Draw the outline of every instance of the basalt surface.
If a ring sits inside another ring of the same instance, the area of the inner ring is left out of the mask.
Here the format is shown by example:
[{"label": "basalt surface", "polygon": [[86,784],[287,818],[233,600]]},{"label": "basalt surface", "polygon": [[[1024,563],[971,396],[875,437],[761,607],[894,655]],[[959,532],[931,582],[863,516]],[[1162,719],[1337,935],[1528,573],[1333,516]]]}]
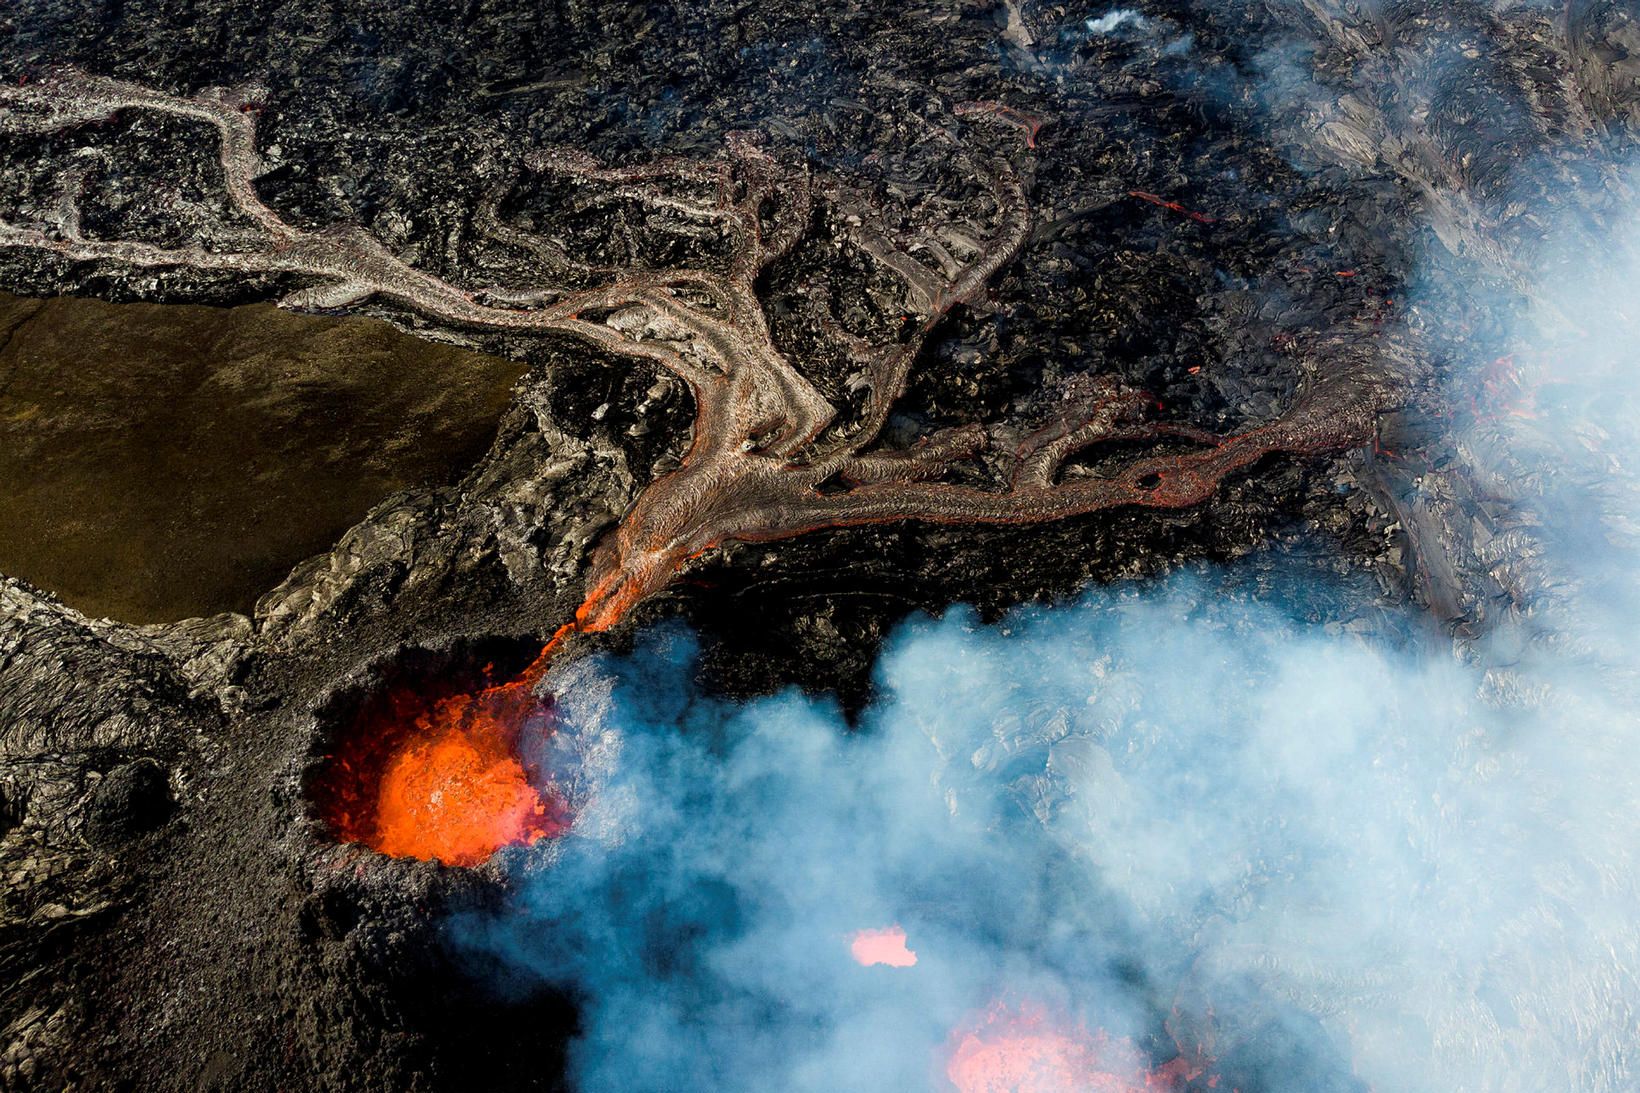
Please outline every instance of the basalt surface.
[{"label": "basalt surface", "polygon": [[[930,338],[888,434],[908,440],[938,426],[1042,420],[1076,376],[1097,372],[1150,392],[1166,413],[1221,434],[1271,421],[1305,382],[1360,353],[1385,399],[1376,440],[1329,458],[1272,458],[1241,472],[1198,507],[1163,513],[1126,508],[1032,527],[882,525],[713,550],[596,643],[619,645],[649,621],[681,614],[704,634],[707,684],[734,696],[798,685],[862,705],[879,639],[907,613],[972,602],[985,613],[1196,559],[1242,559],[1259,547],[1313,552],[1323,566],[1367,575],[1358,612],[1370,626],[1382,602],[1413,602],[1465,642],[1556,591],[1533,571],[1532,525],[1484,487],[1473,453],[1451,439],[1451,392],[1495,354],[1548,209],[1575,208],[1600,222],[1635,123],[1634,25],[1620,5],[1572,4],[1569,19],[1532,8],[1432,2],[1367,13],[1326,4],[1149,5],[1119,33],[1093,30],[1104,6],[948,3],[865,5],[551,3],[538,5],[104,5],[22,0],[0,13],[0,78],[16,84],[65,64],[181,94],[253,80],[263,85],[261,196],[292,223],[360,225],[396,256],[451,276],[496,273],[466,265],[473,216],[507,165],[529,148],[563,144],[605,157],[714,154],[730,130],[757,130],[787,155],[917,192],[944,170],[928,120],[954,101],[999,101],[1042,121],[1030,163],[1037,226],[985,300],[955,311]],[[336,698],[412,650],[452,651],[476,640],[541,641],[574,615],[594,548],[648,483],[687,452],[692,400],[675,378],[553,337],[452,328],[376,301],[354,310],[521,368],[489,447],[454,484],[389,492],[363,518],[240,611],[162,624],[92,618],[12,573],[0,585],[0,1079],[5,1088],[264,1089],[560,1088],[574,1000],[529,993],[498,999],[445,961],[436,913],[495,902],[519,856],[507,850],[472,870],[387,858],[328,842],[303,790]],[[105,165],[86,226],[145,235],[211,230],[221,212],[214,153],[196,127],[118,117],[95,132]],[[109,267],[0,248],[0,287],[19,294],[194,305],[262,304],[300,287],[275,275]],[[763,279],[774,342],[795,360],[824,359],[802,288],[818,279],[853,291],[867,327],[899,302],[862,264],[819,244],[798,248]],[[84,135],[7,135],[0,193],[12,205],[36,200]],[[531,214],[584,242],[645,240],[642,216],[630,207],[573,208],[544,197]],[[1519,182],[1510,167],[1524,157],[1554,163],[1561,186]],[[1430,84],[1463,91],[1414,102]]]}]

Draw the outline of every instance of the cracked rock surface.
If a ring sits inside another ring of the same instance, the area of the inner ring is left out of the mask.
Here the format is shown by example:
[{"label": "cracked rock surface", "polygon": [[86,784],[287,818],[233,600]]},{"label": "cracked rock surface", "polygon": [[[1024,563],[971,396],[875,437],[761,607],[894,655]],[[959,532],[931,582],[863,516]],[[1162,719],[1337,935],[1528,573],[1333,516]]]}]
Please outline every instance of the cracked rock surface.
[{"label": "cracked rock surface", "polygon": [[[356,223],[397,256],[439,273],[505,284],[519,260],[474,257],[472,216],[482,197],[528,148],[562,143],[613,158],[709,154],[732,129],[761,131],[786,154],[916,193],[940,178],[927,120],[954,100],[997,99],[1046,120],[1035,151],[1036,226],[1022,259],[930,341],[891,432],[908,439],[941,424],[1040,421],[1079,375],[1114,375],[1215,432],[1269,420],[1305,378],[1354,351],[1368,352],[1404,406],[1380,422],[1381,453],[1261,463],[1197,509],[1164,514],[1123,510],[1030,528],[871,527],[712,552],[607,641],[663,616],[683,615],[703,631],[708,685],[734,695],[798,684],[863,704],[877,643],[905,614],[967,600],[986,614],[1102,581],[1304,543],[1394,601],[1412,601],[1463,641],[1555,591],[1535,569],[1532,520],[1482,485],[1493,464],[1439,417],[1448,386],[1491,350],[1508,305],[1474,301],[1461,286],[1477,275],[1518,286],[1539,225],[1522,208],[1585,203],[1598,219],[1613,164],[1635,127],[1634,24],[1619,4],[1577,3],[1564,24],[1500,3],[1400,5],[1378,20],[1324,3],[1156,4],[1122,34],[1090,31],[1104,6],[1020,3],[646,5],[594,0],[527,5],[132,3],[18,0],[0,13],[0,77],[15,84],[63,63],[184,94],[212,85],[262,84],[263,199],[305,227]],[[572,616],[591,551],[645,484],[684,454],[693,407],[676,379],[556,339],[443,328],[376,302],[353,310],[422,338],[510,361],[503,398],[472,395],[494,440],[450,482],[381,490],[364,517],[264,589],[247,610],[163,623],[93,618],[13,573],[0,584],[0,1089],[557,1089],[574,1010],[555,996],[502,1005],[480,997],[440,955],[429,912],[497,900],[507,856],[474,871],[332,852],[307,814],[300,779],[320,740],[314,710],[394,652],[490,637],[538,640]],[[10,136],[0,158],[0,200],[8,210],[50,207],[52,168],[93,154],[109,165],[88,197],[87,227],[154,238],[222,230],[214,158],[195,127],[116,118],[93,132]],[[0,248],[0,287],[26,298],[72,295],[153,305],[265,305],[299,285],[199,271],[125,270]],[[886,322],[892,295],[819,234],[765,278],[770,324],[783,351],[826,372],[805,292],[856,301],[858,323]],[[640,246],[645,226],[630,208],[585,212],[544,197],[527,212],[593,246]],[[1512,189],[1521,157],[1553,160],[1564,188]],[[1466,94],[1411,101],[1463,56]],[[1428,247],[1451,255],[1408,305],[1408,283]],[[529,1037],[528,1059],[490,1047]],[[1501,102],[1495,133],[1472,123]],[[339,353],[332,323],[313,351]]]}]

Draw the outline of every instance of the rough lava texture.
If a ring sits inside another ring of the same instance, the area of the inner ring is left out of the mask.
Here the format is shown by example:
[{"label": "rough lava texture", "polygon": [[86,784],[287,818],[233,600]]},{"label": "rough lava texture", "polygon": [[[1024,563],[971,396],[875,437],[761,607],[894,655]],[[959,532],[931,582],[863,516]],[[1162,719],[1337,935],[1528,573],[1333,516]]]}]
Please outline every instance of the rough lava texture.
[{"label": "rough lava texture", "polygon": [[[1124,509],[1024,529],[884,525],[720,549],[633,613],[633,623],[682,613],[704,632],[709,683],[727,694],[758,694],[792,682],[862,704],[878,639],[905,613],[968,600],[988,615],[1021,601],[1307,536],[1327,542],[1334,567],[1372,572],[1386,599],[1413,598],[1462,639],[1526,609],[1546,588],[1530,569],[1531,531],[1483,489],[1440,413],[1452,384],[1486,354],[1509,306],[1465,294],[1476,265],[1503,288],[1520,283],[1541,223],[1529,211],[1580,202],[1598,219],[1636,125],[1635,21],[1621,4],[1577,3],[1564,10],[1488,3],[1151,5],[1122,33],[1093,31],[1103,5],[1007,3],[645,5],[638,3],[272,5],[17,1],[0,13],[0,78],[13,86],[65,65],[186,95],[212,85],[261,84],[259,194],[282,218],[310,228],[356,223],[396,257],[439,275],[506,282],[517,261],[471,248],[475,210],[530,148],[566,145],[615,161],[714,154],[730,130],[759,131],[784,155],[912,197],[940,184],[944,166],[926,128],[956,101],[999,101],[1045,122],[1034,140],[1034,232],[985,300],[952,314],[929,340],[886,436],[900,440],[978,421],[1038,425],[1087,374],[1150,391],[1167,414],[1222,434],[1274,420],[1306,380],[1365,358],[1385,404],[1376,444],[1330,459],[1274,459],[1247,469],[1197,508],[1165,513]],[[527,365],[490,450],[455,486],[396,494],[261,598],[253,612],[144,627],[85,617],[18,579],[0,580],[0,1081],[4,1089],[560,1089],[572,1000],[482,993],[440,954],[432,912],[493,903],[515,859],[506,851],[476,870],[389,859],[328,841],[303,798],[303,776],[325,745],[318,710],[408,648],[451,650],[479,638],[541,638],[572,617],[595,547],[648,483],[683,457],[693,410],[683,383],[555,337],[456,329],[376,301],[355,310]],[[94,164],[83,227],[167,244],[231,231],[212,144],[200,127],[122,115],[93,129],[5,135],[0,200],[7,210],[48,208],[63,165]],[[828,394],[842,394],[806,294],[823,282],[857,330],[887,329],[901,295],[817,231],[760,282],[775,342]],[[0,248],[0,288],[16,293],[220,305],[280,299],[303,285],[276,275],[117,267]],[[640,210],[538,194],[517,211],[617,259],[654,245]],[[1515,191],[1521,158],[1542,159],[1572,185]],[[1421,256],[1448,253],[1458,273],[1410,285]]]}]

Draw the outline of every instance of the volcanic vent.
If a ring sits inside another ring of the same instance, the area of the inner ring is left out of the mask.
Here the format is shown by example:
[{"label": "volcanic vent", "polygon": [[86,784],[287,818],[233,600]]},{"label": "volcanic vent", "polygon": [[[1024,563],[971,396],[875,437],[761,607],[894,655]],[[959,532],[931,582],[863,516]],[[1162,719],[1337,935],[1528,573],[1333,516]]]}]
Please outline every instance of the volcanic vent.
[{"label": "volcanic vent", "polygon": [[365,679],[337,692],[318,713],[322,754],[309,781],[309,796],[316,814],[337,841],[364,845],[389,856],[436,860],[455,867],[480,864],[504,846],[532,844],[561,834],[571,826],[570,810],[551,772],[525,744],[551,735],[554,723],[553,700],[538,693],[540,645],[487,639],[443,650],[408,649],[368,672]]}]

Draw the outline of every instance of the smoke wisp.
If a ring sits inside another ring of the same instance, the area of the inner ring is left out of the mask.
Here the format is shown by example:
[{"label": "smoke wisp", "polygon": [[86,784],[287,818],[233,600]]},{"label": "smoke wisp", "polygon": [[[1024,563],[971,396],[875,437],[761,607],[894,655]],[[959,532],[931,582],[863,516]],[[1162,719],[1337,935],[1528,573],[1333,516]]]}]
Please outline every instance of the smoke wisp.
[{"label": "smoke wisp", "polygon": [[[1540,658],[1537,673],[1555,675],[1554,699],[1501,701],[1487,668],[1467,667],[1409,637],[1392,645],[1335,624],[1303,580],[1282,607],[1202,572],[1155,587],[1100,590],[1061,608],[1025,610],[987,627],[962,610],[907,626],[882,657],[879,701],[852,735],[829,704],[789,695],[737,707],[699,696],[690,685],[693,644],[681,631],[652,636],[630,659],[583,662],[555,680],[568,730],[618,736],[621,749],[554,867],[523,888],[507,916],[457,924],[463,942],[579,992],[586,1006],[577,1078],[585,1090],[907,1090],[944,1088],[940,1060],[954,1028],[998,999],[1027,999],[1144,1046],[1158,1063],[1177,1053],[1178,1025],[1216,1029],[1223,1069],[1244,1089],[1583,1089],[1621,1089],[1637,985],[1633,897],[1637,789],[1627,746],[1635,715],[1576,671]],[[893,923],[906,931],[915,967],[863,967],[849,956],[852,933]]]}]

